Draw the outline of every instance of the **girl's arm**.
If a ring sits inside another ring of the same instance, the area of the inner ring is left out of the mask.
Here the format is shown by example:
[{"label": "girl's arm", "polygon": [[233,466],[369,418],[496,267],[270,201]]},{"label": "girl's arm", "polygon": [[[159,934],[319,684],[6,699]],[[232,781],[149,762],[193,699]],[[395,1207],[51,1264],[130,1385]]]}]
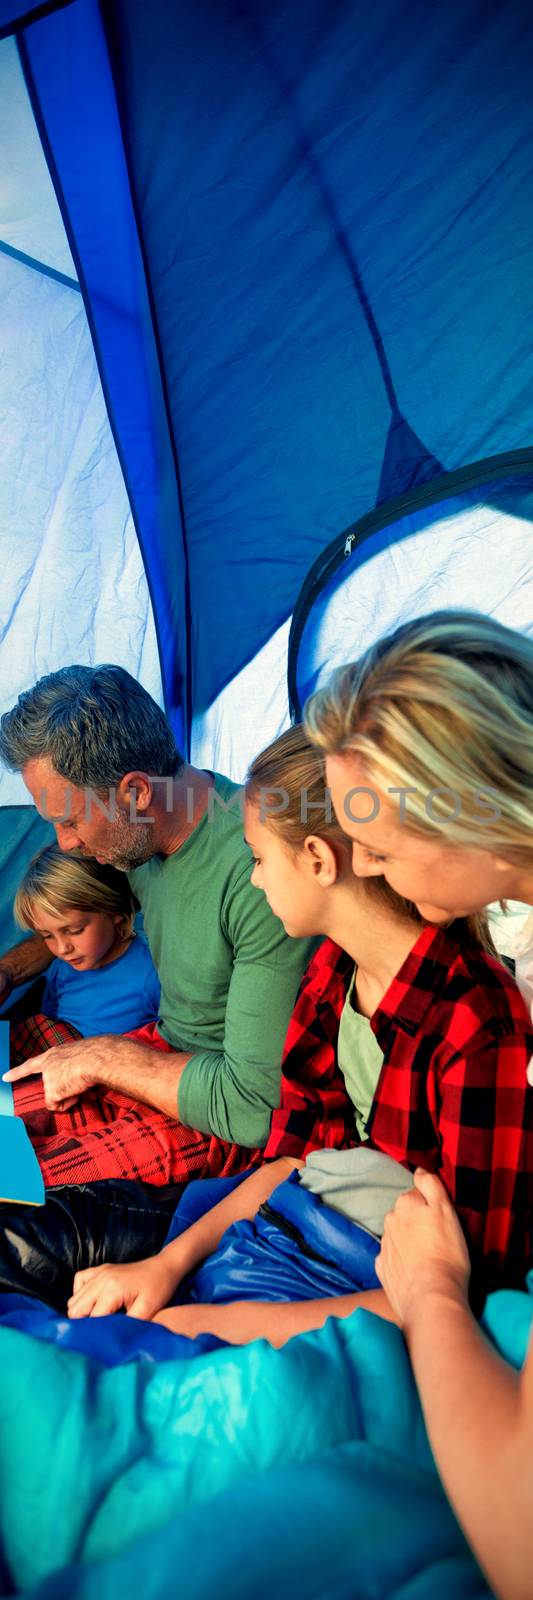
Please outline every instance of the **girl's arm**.
[{"label": "girl's arm", "polygon": [[152,1318],[176,1333],[194,1338],[203,1333],[210,1333],[233,1345],[244,1345],[261,1337],[278,1349],[296,1334],[321,1328],[330,1316],[343,1318],[360,1308],[373,1312],[390,1321],[397,1320],[383,1290],[372,1290],[346,1296],[324,1298],[302,1302],[278,1303],[251,1301],[237,1301],[229,1304],[205,1305],[194,1304],[181,1307],[171,1307]]},{"label": "girl's arm", "polygon": [[289,1158],[283,1158],[275,1162],[261,1166],[225,1198],[155,1256],[139,1262],[122,1265],[107,1265],[86,1269],[76,1274],[67,1313],[73,1318],[109,1314],[124,1307],[133,1316],[148,1319],[169,1303],[180,1282],[214,1251],[226,1230],[235,1222],[246,1219],[252,1220],[261,1206],[281,1182],[303,1163]]}]

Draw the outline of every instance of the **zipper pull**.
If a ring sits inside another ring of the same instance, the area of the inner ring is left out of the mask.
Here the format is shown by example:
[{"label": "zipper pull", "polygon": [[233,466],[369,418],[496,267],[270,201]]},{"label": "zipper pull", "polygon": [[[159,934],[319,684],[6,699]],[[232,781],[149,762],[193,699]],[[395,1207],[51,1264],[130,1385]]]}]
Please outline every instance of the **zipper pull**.
[{"label": "zipper pull", "polygon": [[347,536],[344,547],[344,555],[347,556],[351,554],[353,545],[355,541],[356,537],[356,533],[352,533]]}]

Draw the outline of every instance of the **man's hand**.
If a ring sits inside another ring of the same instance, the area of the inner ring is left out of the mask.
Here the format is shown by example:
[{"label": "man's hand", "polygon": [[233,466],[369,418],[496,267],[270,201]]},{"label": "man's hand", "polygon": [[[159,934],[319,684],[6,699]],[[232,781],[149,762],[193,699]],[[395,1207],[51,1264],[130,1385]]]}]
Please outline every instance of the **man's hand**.
[{"label": "man's hand", "polygon": [[83,1093],[104,1080],[102,1076],[117,1043],[116,1035],[103,1035],[96,1038],[74,1041],[70,1044],[57,1046],[11,1069],[4,1074],[4,1081],[16,1082],[31,1075],[42,1074],[45,1105],[52,1111],[65,1110],[75,1103]]},{"label": "man's hand", "polygon": [[89,1316],[101,1316],[114,1313],[124,1307],[128,1315],[144,1320],[151,1320],[157,1312],[168,1305],[179,1281],[179,1270],[171,1267],[164,1251],[154,1257],[123,1265],[108,1264],[78,1272],[74,1277],[73,1292],[68,1303],[68,1316],[74,1319]]},{"label": "man's hand", "polygon": [[145,1044],[127,1036],[102,1035],[54,1047],[47,1052],[23,1063],[4,1074],[4,1080],[15,1082],[27,1076],[42,1074],[46,1106],[51,1110],[66,1110],[87,1090],[95,1086],[117,1091],[161,1111],[178,1121],[177,1088],[180,1077],[190,1058],[189,1054],[172,1050],[164,1051]]},{"label": "man's hand", "polygon": [[421,1297],[429,1294],[444,1295],[468,1304],[468,1285],[470,1273],[469,1255],[461,1227],[443,1184],[437,1177],[419,1169],[415,1172],[415,1188],[399,1198],[392,1212],[386,1217],[381,1249],[376,1261],[376,1272],[401,1325],[405,1328],[409,1322],[413,1306]]}]

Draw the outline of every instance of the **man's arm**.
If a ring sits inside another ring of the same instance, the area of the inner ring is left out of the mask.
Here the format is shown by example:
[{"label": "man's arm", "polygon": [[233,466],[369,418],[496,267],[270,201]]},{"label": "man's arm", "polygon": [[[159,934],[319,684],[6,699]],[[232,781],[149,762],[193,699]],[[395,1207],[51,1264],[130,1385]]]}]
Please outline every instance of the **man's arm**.
[{"label": "man's arm", "polygon": [[416,1172],[416,1189],[400,1199],[386,1221],[382,1249],[376,1263],[378,1274],[405,1332],[436,1463],[454,1510],[496,1594],[504,1600],[529,1600],[531,1589],[531,1518],[533,1502],[533,1352],[519,1375],[494,1352],[473,1318],[468,1305],[469,1261],[463,1234],[441,1182],[430,1174]]},{"label": "man's arm", "polygon": [[279,1303],[248,1301],[239,1301],[226,1304],[171,1307],[158,1313],[152,1320],[163,1324],[174,1332],[193,1338],[208,1332],[234,1345],[244,1345],[261,1337],[278,1349],[296,1334],[321,1328],[330,1317],[345,1318],[358,1309],[368,1310],[390,1321],[397,1320],[382,1290],[371,1290],[365,1292],[301,1302]]},{"label": "man's arm", "polygon": [[227,916],[226,934],[234,956],[226,1009],[223,1051],[158,1051],[125,1037],[104,1035],[55,1048],[11,1071],[11,1080],[42,1072],[46,1105],[52,1110],[67,1109],[85,1090],[98,1085],[117,1090],[154,1107],[186,1125],[252,1149],[266,1142],[272,1109],[279,1099],[282,1050],[287,1026],[301,974],[309,954],[309,940],[289,940],[261,894],[251,888],[247,865],[236,885]]},{"label": "man's arm", "polygon": [[0,957],[0,1004],[4,1003],[14,986],[27,982],[45,971],[50,964],[52,956],[44,940],[37,934],[24,940]]},{"label": "man's arm", "polygon": [[56,1047],[4,1073],[4,1079],[13,1082],[35,1074],[42,1074],[45,1102],[50,1110],[65,1110],[87,1090],[96,1086],[115,1089],[156,1109],[177,1120],[177,1083],[190,1057],[186,1052],[162,1051],[127,1038],[114,1035],[100,1035]]},{"label": "man's arm", "polygon": [[233,891],[231,903],[225,910],[224,933],[233,950],[233,965],[226,1006],[223,1047],[220,1052],[194,1052],[179,1086],[179,1115],[185,1124],[249,1148],[266,1144],[272,1111],[279,1101],[283,1044],[300,980],[312,949],[310,941],[289,939],[262,895],[250,885],[248,864]]}]

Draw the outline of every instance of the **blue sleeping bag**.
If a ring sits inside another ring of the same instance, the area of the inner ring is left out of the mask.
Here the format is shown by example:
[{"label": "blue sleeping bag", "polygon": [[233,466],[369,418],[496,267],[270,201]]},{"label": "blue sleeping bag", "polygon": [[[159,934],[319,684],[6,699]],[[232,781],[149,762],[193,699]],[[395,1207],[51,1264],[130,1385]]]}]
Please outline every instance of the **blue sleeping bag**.
[{"label": "blue sleeping bag", "polygon": [[[435,1471],[403,1339],[397,1328],[362,1310],[291,1341],[279,1352],[260,1340],[242,1349],[223,1347],[185,1361],[176,1338],[174,1360],[125,1362],[108,1371],[101,1363],[41,1342],[11,1328],[0,1327],[0,1474],[0,1593],[30,1600],[109,1600],[132,1590],[138,1600],[162,1600],[184,1589],[188,1600],[212,1600],[213,1594],[238,1600],[295,1600],[377,1600],[487,1600],[488,1590],[449,1507]],[[501,1293],[489,1301],[489,1320],[511,1360],[524,1350],[533,1304],[527,1295]]]}]

